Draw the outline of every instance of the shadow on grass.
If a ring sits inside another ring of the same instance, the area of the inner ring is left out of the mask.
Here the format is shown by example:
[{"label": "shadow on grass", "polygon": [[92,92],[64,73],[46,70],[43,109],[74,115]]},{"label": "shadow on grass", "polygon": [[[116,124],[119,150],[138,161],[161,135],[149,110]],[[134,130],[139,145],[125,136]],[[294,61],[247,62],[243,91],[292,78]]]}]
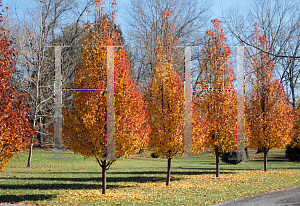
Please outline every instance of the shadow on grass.
[{"label": "shadow on grass", "polygon": [[57,195],[52,195],[40,194],[37,194],[33,195],[0,195],[0,203],[3,202],[11,204],[15,204],[24,201],[38,201],[45,200],[49,199],[56,198]]},{"label": "shadow on grass", "polygon": [[[278,158],[274,159],[269,158],[268,157],[267,162],[281,162],[279,163],[285,162],[289,162],[288,159],[283,158],[281,159],[276,159]],[[253,160],[248,161],[251,162],[249,161],[253,162],[264,162],[264,160],[262,159],[257,159]]]},{"label": "shadow on grass", "polygon": [[[232,171],[239,170],[259,170],[256,168],[229,168],[230,166],[234,167],[238,167],[238,165],[233,165],[227,164],[229,165],[225,164],[227,165],[220,165],[220,172],[222,172],[222,170],[228,170]],[[216,170],[215,168],[209,169],[207,170],[212,170],[212,172],[201,172],[202,169],[203,171],[203,168],[196,168],[180,167],[182,168],[178,167],[177,168],[184,170],[199,170],[201,171],[199,172],[195,172],[198,174],[215,174],[215,170]],[[234,172],[223,172],[226,173],[236,173]]]},{"label": "shadow on grass", "polygon": [[[53,184],[47,182],[43,184],[38,183],[38,184],[34,183],[22,185],[6,185],[2,184],[0,185],[0,189],[17,189],[21,188],[36,189],[41,189],[45,190],[50,189],[96,189],[101,187],[102,181],[101,177],[89,178],[79,177],[81,178],[71,178],[61,177],[63,178],[56,177],[58,178],[52,177],[54,178],[0,178],[3,179],[18,179],[18,181],[22,180],[26,180],[31,182],[34,181],[59,181],[82,182],[96,182],[99,184],[71,184],[73,183],[67,184],[64,183],[58,184],[57,183]],[[106,179],[107,183],[116,182],[136,182],[140,183],[165,181],[165,177],[159,177],[135,176],[131,176],[129,177],[107,177]],[[119,188],[124,186],[122,186],[113,185],[109,186],[108,184],[108,188],[113,187]],[[175,180],[179,180],[179,178],[172,178]]]},{"label": "shadow on grass", "polygon": [[[204,169],[200,168],[189,168],[181,167],[183,168],[175,167],[171,169],[171,175],[194,175],[211,174],[215,174],[215,169],[211,169],[207,168]],[[117,174],[129,174],[133,175],[150,174],[156,174],[167,175],[167,171],[152,171],[134,172],[113,172],[113,171],[110,173]],[[177,169],[183,169],[188,171],[180,171]],[[201,171],[190,171],[196,169]],[[227,173],[235,173],[233,172],[224,172]],[[204,170],[210,170],[208,171],[202,171]]]},{"label": "shadow on grass", "polygon": [[[7,185],[1,184],[0,189],[20,189],[24,188],[33,189],[39,189],[43,190],[52,189],[91,189],[100,188],[102,180],[100,174],[99,177],[80,177],[76,178],[72,177],[68,178],[69,177],[40,177],[22,178],[4,177],[0,179],[19,180],[25,180],[30,181],[31,184],[19,185]],[[128,182],[146,183],[149,182],[164,182],[166,179],[167,171],[143,171],[139,172],[137,171],[119,172],[115,172],[111,171],[110,173],[114,175],[111,178],[108,172],[107,183]],[[215,170],[211,169],[204,171],[191,171],[191,167],[186,169],[190,171],[185,171],[171,170],[172,180],[180,180],[183,179],[175,175],[194,175],[211,174],[215,174]],[[87,182],[96,182],[99,184],[67,184],[63,183],[59,184],[57,183],[53,184],[46,182],[44,184],[38,183],[32,183],[33,181],[52,181],[50,182],[56,181],[60,182],[65,181],[86,183]],[[126,186],[108,185],[107,187],[115,188],[124,187],[128,187]],[[234,172],[227,171],[221,172],[225,174],[236,173]],[[84,172],[80,173],[84,175]]]},{"label": "shadow on grass", "polygon": [[[96,175],[99,177],[94,177],[84,178],[86,177],[78,178],[70,178],[66,177],[58,178],[60,177],[38,178],[10,178],[4,177],[1,179],[22,179],[35,180],[33,179],[40,180],[50,180],[71,181],[97,181],[101,182],[101,172],[89,172],[83,171],[79,172],[73,171],[75,172],[65,171],[59,171],[55,172],[51,172],[47,173],[43,172],[38,172],[34,174],[40,173],[47,174],[72,174],[91,175]],[[215,172],[215,167],[207,168],[209,167],[199,167],[173,166],[175,167],[171,167],[171,174],[186,175],[193,175],[210,174],[214,174]],[[160,171],[155,170],[145,171],[145,168],[135,168],[134,167],[135,171],[118,171],[111,170],[107,171],[107,175],[114,174],[119,174],[130,175],[128,174],[137,175],[145,175],[149,174],[166,175],[167,173],[167,168],[160,169]],[[107,180],[112,180],[110,181],[114,182],[114,177],[107,177]],[[125,179],[128,177],[121,177],[121,179]],[[137,177],[131,177],[134,178],[139,178]],[[150,177],[144,177],[147,178],[152,178]],[[220,167],[224,166],[226,165],[220,165],[222,166]],[[196,170],[194,171],[191,170]]]},{"label": "shadow on grass", "polygon": [[[23,189],[36,190],[34,189],[45,190],[54,190],[69,189],[73,190],[78,189],[100,189],[102,188],[102,184],[101,183],[97,184],[51,184],[47,183],[43,184],[37,184],[33,183],[31,184],[25,184],[27,185],[22,184],[18,184],[14,185],[10,184],[2,184],[0,185],[0,189],[15,189],[13,190]],[[120,188],[126,188],[131,186],[112,185],[108,184],[107,184],[107,188],[109,189]]]}]

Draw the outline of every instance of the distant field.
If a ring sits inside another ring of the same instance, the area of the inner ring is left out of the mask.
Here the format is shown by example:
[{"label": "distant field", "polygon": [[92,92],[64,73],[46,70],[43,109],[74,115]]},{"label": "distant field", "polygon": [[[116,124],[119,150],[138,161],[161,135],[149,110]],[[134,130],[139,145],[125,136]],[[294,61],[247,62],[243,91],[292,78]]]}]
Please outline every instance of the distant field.
[{"label": "distant field", "polygon": [[84,159],[79,155],[75,155],[71,152],[63,152],[63,158],[71,158],[67,160],[45,160],[54,156],[53,152],[36,150],[33,153],[32,168],[26,169],[27,154],[20,159],[12,158],[12,164],[8,164],[4,173],[0,173],[0,203],[12,203],[42,205],[211,205],[238,198],[285,188],[300,186],[300,163],[287,162],[284,149],[270,150],[268,161],[268,172],[263,172],[263,154],[255,154],[256,150],[250,150],[250,156],[255,160],[242,162],[238,165],[227,165],[221,162],[220,167],[220,178],[215,178],[215,156],[209,152],[190,157],[172,159],[171,178],[171,186],[165,186],[167,160],[159,158],[155,159],[151,158],[149,153],[135,154],[131,159],[119,160],[107,171],[107,195],[101,195],[101,167],[92,159]]}]

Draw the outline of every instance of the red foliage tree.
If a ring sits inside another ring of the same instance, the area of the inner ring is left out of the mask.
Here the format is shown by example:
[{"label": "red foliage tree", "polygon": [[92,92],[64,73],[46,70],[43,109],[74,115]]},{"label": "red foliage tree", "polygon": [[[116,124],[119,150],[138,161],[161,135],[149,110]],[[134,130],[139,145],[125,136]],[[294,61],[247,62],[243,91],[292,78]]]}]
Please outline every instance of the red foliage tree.
[{"label": "red foliage tree", "polygon": [[[102,193],[106,195],[106,172],[117,159],[106,159],[106,137],[108,128],[107,123],[107,95],[105,91],[75,91],[74,107],[70,108],[69,107],[63,108],[64,123],[63,130],[63,144],[70,148],[75,153],[82,154],[85,158],[90,157],[94,158],[102,170]],[[115,158],[126,158],[146,147],[150,130],[148,123],[148,117],[146,111],[147,106],[144,102],[138,86],[134,84],[129,73],[129,63],[126,52],[121,48],[114,50],[115,98],[115,103],[114,107],[115,115]],[[100,15],[96,20],[94,24],[89,23],[83,41],[82,61],[76,72],[75,88],[99,88],[103,90],[107,88],[107,60],[108,56],[107,51],[107,46],[123,46],[119,32],[114,26],[114,21],[108,15],[104,15],[101,6],[99,10]],[[98,2],[100,6],[103,4]]]},{"label": "red foliage tree", "polygon": [[[18,153],[26,151],[31,141],[31,137],[35,134],[36,128],[31,130],[29,119],[31,116],[29,112],[29,107],[27,106],[27,102],[29,95],[17,91],[11,84],[11,77],[14,73],[15,62],[15,58],[18,53],[13,49],[12,44],[13,42],[6,37],[8,31],[1,27],[0,30],[0,100],[1,98],[0,107],[0,170],[4,172],[4,168],[10,158],[11,159],[15,154],[19,159]],[[3,20],[2,15],[0,12],[0,24]],[[0,1],[0,6],[2,6],[2,1]]]},{"label": "red foliage tree", "polygon": [[206,116],[208,127],[207,143],[206,146],[212,149],[216,156],[216,176],[219,177],[219,158],[222,153],[228,152],[232,152],[235,150],[236,142],[236,132],[237,98],[234,90],[228,90],[233,87],[233,80],[235,80],[235,76],[232,68],[229,63],[229,58],[231,51],[229,47],[226,43],[226,39],[223,30],[220,26],[221,22],[217,19],[213,19],[212,21],[214,28],[213,32],[212,30],[207,31],[207,39],[205,43],[205,47],[202,51],[204,57],[201,65],[201,69],[196,83],[198,88],[209,88],[208,91],[199,90],[196,94],[199,98],[197,103],[201,111],[201,115]]},{"label": "red foliage tree", "polygon": [[[250,94],[247,100],[246,108],[247,118],[251,135],[249,136],[250,146],[263,151],[264,155],[264,171],[267,171],[267,155],[270,149],[275,148],[283,148],[290,142],[292,137],[294,134],[294,115],[292,107],[286,95],[283,87],[278,80],[273,78],[274,64],[267,54],[260,52],[251,56],[254,56],[250,69],[252,75],[248,78],[251,86]],[[253,43],[264,50],[269,50],[269,44],[267,40],[259,31],[257,25],[254,27],[254,33],[252,41]]]}]

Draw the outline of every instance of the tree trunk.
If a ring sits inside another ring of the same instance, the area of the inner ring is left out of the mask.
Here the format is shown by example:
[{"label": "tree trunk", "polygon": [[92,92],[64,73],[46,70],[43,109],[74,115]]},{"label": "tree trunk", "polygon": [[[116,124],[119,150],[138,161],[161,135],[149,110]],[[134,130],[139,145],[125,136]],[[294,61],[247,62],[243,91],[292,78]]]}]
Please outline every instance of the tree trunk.
[{"label": "tree trunk", "polygon": [[267,171],[267,153],[268,153],[265,149],[264,151],[264,171]]},{"label": "tree trunk", "polygon": [[102,194],[106,194],[106,161],[105,159],[102,163]]},{"label": "tree trunk", "polygon": [[263,150],[258,148],[256,154],[262,153],[263,151]]},{"label": "tree trunk", "polygon": [[31,143],[30,148],[28,160],[27,168],[30,168],[31,166],[32,153],[33,147],[33,143]]},{"label": "tree trunk", "polygon": [[216,177],[219,177],[219,157],[220,155],[217,151],[216,153]]},{"label": "tree trunk", "polygon": [[171,162],[171,158],[168,158],[168,163],[167,174],[167,178],[166,185],[169,186],[170,182],[170,174]]},{"label": "tree trunk", "polygon": [[292,106],[294,110],[296,107],[295,101],[296,103],[295,96],[295,90],[294,92],[295,88],[293,83],[293,79],[291,82],[290,80],[290,85],[292,96]]},{"label": "tree trunk", "polygon": [[249,154],[247,146],[245,149],[246,158],[249,159],[250,159],[250,155]]}]

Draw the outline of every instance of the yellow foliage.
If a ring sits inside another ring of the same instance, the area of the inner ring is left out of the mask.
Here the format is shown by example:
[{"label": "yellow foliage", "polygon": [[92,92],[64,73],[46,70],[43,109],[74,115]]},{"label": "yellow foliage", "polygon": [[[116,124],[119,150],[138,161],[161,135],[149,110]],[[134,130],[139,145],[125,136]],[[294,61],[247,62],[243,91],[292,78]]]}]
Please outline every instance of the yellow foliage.
[{"label": "yellow foliage", "polygon": [[[146,99],[148,103],[148,112],[150,120],[151,132],[149,136],[150,139],[149,146],[151,150],[164,157],[172,159],[176,156],[184,156],[184,117],[185,119],[184,110],[184,85],[179,76],[173,68],[174,61],[173,57],[176,50],[173,46],[173,40],[172,35],[167,34],[164,40],[157,40],[158,48],[156,51],[156,56],[157,64],[154,72],[149,84],[147,86]],[[193,103],[193,135],[192,137],[194,153],[198,153],[204,150],[205,134],[206,125],[204,123],[204,118],[201,117],[199,111]]]},{"label": "yellow foliage", "polygon": [[[106,86],[107,76],[106,72],[107,68],[107,46],[118,46],[120,37],[118,33],[114,30],[110,31],[106,29],[110,22],[108,18],[100,17],[97,22],[97,25],[90,24],[90,28],[85,34],[81,64],[76,72],[76,88],[92,88],[103,89],[100,91],[74,91],[75,98],[74,101],[76,105],[72,108],[63,108],[64,123],[63,130],[63,144],[67,146],[76,153],[79,153],[85,157],[93,157],[99,160],[105,156],[106,152],[106,119],[107,97]],[[115,48],[114,56],[115,90],[115,103],[114,107],[115,115],[115,158],[128,157],[132,154],[147,146],[149,129],[146,111],[146,105],[142,99],[141,93],[138,88],[134,84],[129,74],[129,62],[125,51],[121,48]],[[109,39],[109,32],[114,34]]]},{"label": "yellow foliage", "polygon": [[[206,117],[208,129],[207,140],[207,147],[212,148],[218,157],[221,153],[234,151],[236,147],[236,133],[237,101],[235,92],[232,81],[236,79],[232,69],[228,61],[231,51],[226,43],[226,39],[222,30],[220,27],[220,22],[217,20],[213,20],[215,29],[215,32],[207,31],[207,40],[205,44],[205,48],[202,52],[204,59],[201,63],[201,69],[198,75],[197,88],[199,88],[196,95],[198,96],[197,104],[202,115]],[[209,91],[205,91],[206,88]]]},{"label": "yellow foliage", "polygon": [[[246,112],[249,123],[249,127],[251,131],[250,140],[250,147],[258,148],[266,152],[273,148],[283,148],[289,143],[294,133],[294,116],[292,108],[285,93],[283,86],[280,83],[278,79],[273,80],[274,63],[270,61],[270,59],[267,54],[255,54],[252,61],[249,66],[253,74],[249,78],[249,82],[251,86],[250,95],[247,96]],[[268,41],[259,32],[257,27],[255,27],[254,36],[252,41],[258,46],[266,50],[269,48]]]}]

